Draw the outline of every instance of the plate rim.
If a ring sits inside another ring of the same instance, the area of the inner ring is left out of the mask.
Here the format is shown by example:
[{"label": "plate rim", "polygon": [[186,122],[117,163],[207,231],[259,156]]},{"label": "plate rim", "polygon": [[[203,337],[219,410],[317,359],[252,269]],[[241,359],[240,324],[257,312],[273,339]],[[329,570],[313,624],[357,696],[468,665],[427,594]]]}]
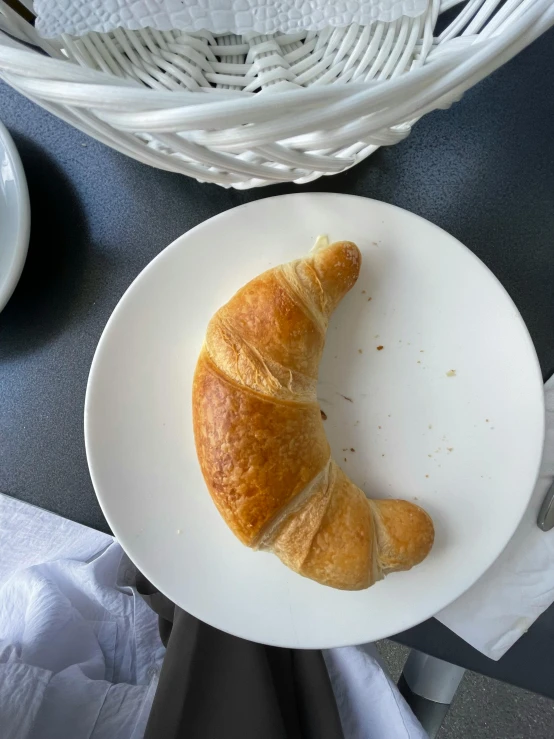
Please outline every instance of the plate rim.
[{"label": "plate rim", "polygon": [[[163,261],[173,250],[178,249],[181,241],[210,222],[223,218],[232,212],[253,207],[262,202],[270,200],[304,197],[355,199],[377,203],[379,207],[400,211],[418,219],[455,242],[477,263],[500,288],[513,308],[513,319],[523,330],[529,353],[529,359],[533,364],[537,385],[536,390],[541,410],[539,436],[540,441],[533,477],[526,494],[521,496],[520,510],[515,523],[510,529],[501,548],[475,579],[454,597],[446,600],[439,609],[433,608],[422,617],[412,621],[395,634],[417,626],[438,614],[462,596],[477,582],[482,578],[503,553],[522,521],[530,502],[539,476],[545,441],[545,414],[544,381],[534,343],[522,315],[505,287],[487,265],[465,244],[441,227],[418,214],[388,202],[353,194],[311,191],[289,193],[262,198],[244,203],[216,214],[181,234],[163,249],[142,269],[125,290],[112,311],[98,341],[88,375],[84,406],[84,437],[87,462],[95,494],[101,509],[111,529],[132,561],[136,561],[117,534],[118,525],[111,521],[105,509],[93,469],[90,422],[90,412],[92,388],[95,369],[101,360],[102,348],[112,323],[116,318],[128,293],[135,289],[145,274],[158,260]],[[343,640],[305,646],[268,639],[258,643],[285,648],[327,649],[364,643],[345,636]],[[228,630],[220,624],[199,616],[187,604],[186,609],[193,616],[226,633],[252,641],[246,630],[242,633]],[[160,592],[174,602],[172,597],[161,588],[150,578],[146,568],[142,564],[139,568]],[[386,631],[371,638],[375,641],[395,635]]]},{"label": "plate rim", "polygon": [[19,205],[17,216],[18,223],[17,236],[11,250],[14,256],[10,267],[3,280],[0,275],[0,312],[5,307],[12,295],[19,281],[27,257],[30,234],[30,200],[27,182],[22,162],[14,141],[5,125],[0,120],[0,145],[3,145],[15,175],[15,182],[19,197],[18,199]]}]

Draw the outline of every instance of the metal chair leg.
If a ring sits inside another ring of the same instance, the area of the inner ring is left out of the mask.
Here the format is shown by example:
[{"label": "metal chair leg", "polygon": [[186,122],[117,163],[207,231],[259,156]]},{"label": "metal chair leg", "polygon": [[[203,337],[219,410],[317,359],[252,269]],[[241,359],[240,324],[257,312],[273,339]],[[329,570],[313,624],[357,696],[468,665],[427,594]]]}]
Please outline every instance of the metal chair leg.
[{"label": "metal chair leg", "polygon": [[422,653],[416,650],[411,650],[398,683],[398,688],[431,739],[435,738],[448,711],[453,698],[464,674],[465,669]]}]

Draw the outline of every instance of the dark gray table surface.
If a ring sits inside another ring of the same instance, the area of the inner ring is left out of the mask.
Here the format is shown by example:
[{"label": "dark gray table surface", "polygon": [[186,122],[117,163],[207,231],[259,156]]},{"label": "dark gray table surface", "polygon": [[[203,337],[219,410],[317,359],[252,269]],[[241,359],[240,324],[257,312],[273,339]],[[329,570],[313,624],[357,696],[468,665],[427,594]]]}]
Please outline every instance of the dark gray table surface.
[{"label": "dark gray table surface", "polygon": [[[108,528],[90,483],[83,442],[83,405],[89,368],[101,331],[124,290],[156,254],[183,232],[224,210],[255,199],[296,190],[324,190],[357,194],[393,203],[428,218],[460,239],[492,269],[511,295],[529,327],[546,379],[554,367],[554,29],[470,92],[450,110],[433,113],[418,123],[409,138],[395,147],[383,149],[347,173],[322,179],[304,188],[286,185],[244,192],[229,191],[141,165],[79,133],[0,83],[0,117],[13,134],[25,167],[31,196],[32,232],[28,259],[19,285],[0,318],[0,491],[106,532]],[[433,619],[397,637],[399,641],[460,665],[554,697],[554,610],[552,606],[499,663],[485,658]]]}]

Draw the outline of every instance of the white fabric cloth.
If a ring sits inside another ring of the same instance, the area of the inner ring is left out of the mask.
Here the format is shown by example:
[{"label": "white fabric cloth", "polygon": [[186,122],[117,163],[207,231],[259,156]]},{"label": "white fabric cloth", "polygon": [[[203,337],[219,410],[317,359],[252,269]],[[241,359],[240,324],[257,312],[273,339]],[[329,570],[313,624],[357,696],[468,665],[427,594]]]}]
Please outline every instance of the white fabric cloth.
[{"label": "white fabric cloth", "polygon": [[133,588],[135,569],[113,538],[0,494],[0,736],[4,739],[139,739],[143,736],[165,650],[159,638],[156,616]]},{"label": "white fabric cloth", "polygon": [[539,478],[529,506],[521,523],[505,550],[484,576],[456,601],[437,615],[438,619],[474,647],[496,661],[528,630],[530,626],[554,601],[554,529],[548,532],[541,531],[536,524],[538,514],[544,498],[554,478],[554,376],[545,384],[546,416],[546,433],[544,453]]},{"label": "white fabric cloth", "polygon": [[36,27],[41,36],[52,37],[65,33],[80,35],[93,31],[108,32],[118,27],[133,30],[150,27],[162,31],[177,29],[191,32],[205,30],[220,33],[225,32],[267,34],[279,32],[292,33],[301,30],[315,31],[330,27],[342,27],[354,24],[367,25],[376,21],[393,22],[402,16],[417,17],[427,10],[429,0],[350,0],[338,3],[327,0],[238,0],[159,0],[152,2],[143,0],[34,0],[34,10],[37,15]]},{"label": "white fabric cloth", "polygon": [[382,668],[376,648],[372,643],[357,647],[345,647],[325,651],[324,656],[330,677],[338,708],[345,739],[429,739],[427,735],[386,671]]}]

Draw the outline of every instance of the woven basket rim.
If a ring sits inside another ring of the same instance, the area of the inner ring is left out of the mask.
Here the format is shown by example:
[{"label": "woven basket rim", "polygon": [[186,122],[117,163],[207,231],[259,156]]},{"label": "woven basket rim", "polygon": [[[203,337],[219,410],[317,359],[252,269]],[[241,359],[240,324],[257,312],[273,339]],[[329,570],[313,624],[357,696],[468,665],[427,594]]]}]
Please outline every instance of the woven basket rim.
[{"label": "woven basket rim", "polygon": [[[248,38],[248,45],[232,34],[221,34],[210,47],[205,34],[122,31],[45,41],[0,0],[0,77],[35,102],[101,142],[147,164],[226,186],[243,188],[288,181],[303,183],[350,168],[382,146],[398,143],[408,135],[415,122],[429,111],[448,107],[470,88],[520,51],[554,23],[554,0],[440,0],[431,0],[427,16],[368,27],[354,26],[317,33]],[[446,18],[444,30],[434,32],[439,12],[460,4],[459,12]]]}]

